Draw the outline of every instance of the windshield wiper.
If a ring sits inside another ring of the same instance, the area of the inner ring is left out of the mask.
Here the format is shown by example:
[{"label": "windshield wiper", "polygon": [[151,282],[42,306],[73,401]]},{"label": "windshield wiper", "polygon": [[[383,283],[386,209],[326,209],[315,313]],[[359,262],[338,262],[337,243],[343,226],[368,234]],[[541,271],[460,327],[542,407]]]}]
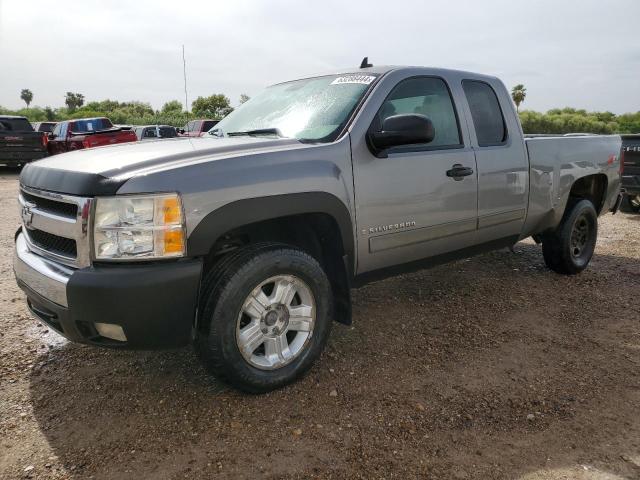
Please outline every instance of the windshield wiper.
[{"label": "windshield wiper", "polygon": [[230,137],[237,136],[254,136],[271,135],[275,135],[281,138],[286,138],[282,134],[278,128],[265,128],[263,129],[257,129],[245,131],[232,132],[228,132],[226,135]]}]

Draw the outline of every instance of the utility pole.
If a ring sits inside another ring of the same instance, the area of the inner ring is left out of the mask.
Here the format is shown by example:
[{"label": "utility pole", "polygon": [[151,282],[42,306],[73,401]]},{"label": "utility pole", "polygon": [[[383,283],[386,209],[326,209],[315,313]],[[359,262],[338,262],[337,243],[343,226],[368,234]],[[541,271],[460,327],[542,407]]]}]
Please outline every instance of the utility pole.
[{"label": "utility pole", "polygon": [[185,49],[183,44],[182,46],[183,66],[184,85],[185,101],[185,111],[188,112],[189,110],[188,106],[187,87],[186,70]]}]

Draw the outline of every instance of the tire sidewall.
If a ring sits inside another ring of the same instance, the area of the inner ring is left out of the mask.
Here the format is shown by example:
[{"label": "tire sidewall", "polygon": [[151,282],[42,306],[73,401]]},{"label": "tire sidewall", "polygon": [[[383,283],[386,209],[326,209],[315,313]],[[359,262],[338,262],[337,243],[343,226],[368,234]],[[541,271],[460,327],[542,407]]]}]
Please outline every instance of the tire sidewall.
[{"label": "tire sidewall", "polygon": [[[260,254],[251,261],[251,268],[241,268],[222,289],[210,320],[211,324],[208,339],[209,344],[222,353],[226,365],[233,370],[229,376],[238,380],[252,390],[256,391],[273,389],[293,381],[305,372],[319,355],[323,348],[328,336],[331,324],[331,290],[328,279],[319,264],[309,257],[296,250],[277,250]],[[296,276],[306,283],[310,289],[314,298],[316,313],[314,328],[311,337],[301,353],[290,363],[280,368],[272,370],[263,370],[250,365],[239,350],[236,335],[237,320],[244,302],[252,290],[258,285],[270,277],[287,274]]]},{"label": "tire sidewall", "polygon": [[[577,271],[585,269],[589,263],[594,253],[597,240],[598,226],[596,211],[592,203],[588,200],[581,200],[575,204],[565,222],[562,236],[564,240],[563,249],[566,249],[563,253]],[[572,254],[571,237],[574,227],[577,222],[584,215],[589,225],[589,235],[588,242],[581,257],[576,257]]]}]

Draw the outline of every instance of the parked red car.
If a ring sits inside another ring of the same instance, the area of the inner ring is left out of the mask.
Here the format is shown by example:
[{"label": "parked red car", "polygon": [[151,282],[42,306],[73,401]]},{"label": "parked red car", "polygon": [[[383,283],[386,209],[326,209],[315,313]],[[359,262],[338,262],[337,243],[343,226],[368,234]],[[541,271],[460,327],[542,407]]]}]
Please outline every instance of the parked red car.
[{"label": "parked red car", "polygon": [[129,127],[115,127],[108,118],[85,118],[59,122],[49,136],[49,141],[47,146],[49,154],[53,155],[79,149],[122,143],[137,141],[136,133]]},{"label": "parked red car", "polygon": [[183,128],[178,130],[179,136],[193,137],[197,137],[201,136],[216,125],[220,121],[216,120],[206,119],[197,120],[189,121]]}]

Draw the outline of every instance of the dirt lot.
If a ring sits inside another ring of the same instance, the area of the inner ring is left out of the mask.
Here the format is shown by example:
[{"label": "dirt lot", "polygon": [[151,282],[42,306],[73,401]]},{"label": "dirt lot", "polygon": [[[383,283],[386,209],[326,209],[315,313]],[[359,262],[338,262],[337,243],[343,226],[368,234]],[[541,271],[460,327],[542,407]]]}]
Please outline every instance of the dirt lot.
[{"label": "dirt lot", "polygon": [[640,479],[640,216],[622,215],[602,217],[597,252],[589,270],[572,279],[546,271],[539,248],[528,241],[517,245],[514,254],[506,250],[370,285],[354,292],[354,327],[335,326],[326,354],[305,379],[287,389],[263,396],[247,396],[228,389],[205,374],[190,349],[166,352],[119,352],[69,344],[29,317],[22,294],[14,283],[11,264],[13,233],[18,225],[16,172],[0,171],[0,306],[0,478],[293,478],[576,479]]}]

